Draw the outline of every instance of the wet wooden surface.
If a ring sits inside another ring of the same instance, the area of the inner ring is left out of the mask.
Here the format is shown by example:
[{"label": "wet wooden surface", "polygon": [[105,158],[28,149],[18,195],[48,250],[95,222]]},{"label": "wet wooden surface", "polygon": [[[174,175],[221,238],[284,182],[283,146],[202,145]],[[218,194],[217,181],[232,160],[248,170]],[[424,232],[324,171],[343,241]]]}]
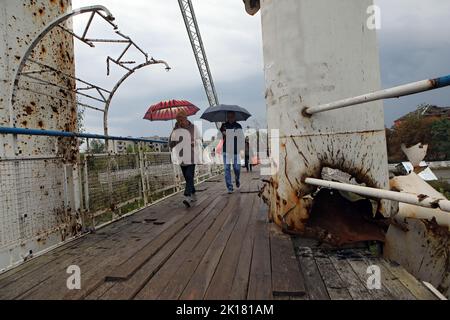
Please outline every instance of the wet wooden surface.
[{"label": "wet wooden surface", "polygon": [[[0,276],[0,299],[283,299],[300,300],[315,299],[437,299],[430,291],[401,267],[372,255],[364,248],[333,250],[323,247],[314,240],[290,237],[280,232],[278,227],[267,221],[267,209],[256,193],[261,183],[257,172],[250,174],[242,171],[242,188],[229,196],[222,177],[216,177],[202,184],[195,207],[184,209],[181,195],[176,195],[159,203],[34,259]],[[367,267],[371,265],[379,265],[382,277],[382,289],[370,291],[367,286]],[[81,290],[68,290],[66,282],[69,275],[66,271],[69,265],[78,265],[81,270]]]}]

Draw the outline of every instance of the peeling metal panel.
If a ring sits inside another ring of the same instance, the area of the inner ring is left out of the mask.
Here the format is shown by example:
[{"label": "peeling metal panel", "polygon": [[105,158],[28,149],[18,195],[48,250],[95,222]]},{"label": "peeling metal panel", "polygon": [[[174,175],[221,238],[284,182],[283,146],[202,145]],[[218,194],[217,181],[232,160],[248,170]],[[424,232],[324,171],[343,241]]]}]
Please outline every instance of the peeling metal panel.
[{"label": "peeling metal panel", "polygon": [[[309,216],[313,200],[308,196],[314,189],[301,182],[306,177],[320,177],[322,167],[336,168],[349,173],[370,187],[389,189],[387,159],[382,102],[372,102],[365,105],[321,113],[313,116],[305,116],[302,112],[304,108],[379,89],[380,77],[376,32],[367,29],[367,7],[373,4],[371,0],[356,1],[298,0],[262,0],[261,7],[266,87],[268,129],[280,129],[279,157],[277,173],[271,177],[262,194],[270,206],[270,217],[280,225],[287,222],[290,227],[302,231]],[[393,211],[391,202],[382,200],[379,204],[379,211],[388,218]]]}]

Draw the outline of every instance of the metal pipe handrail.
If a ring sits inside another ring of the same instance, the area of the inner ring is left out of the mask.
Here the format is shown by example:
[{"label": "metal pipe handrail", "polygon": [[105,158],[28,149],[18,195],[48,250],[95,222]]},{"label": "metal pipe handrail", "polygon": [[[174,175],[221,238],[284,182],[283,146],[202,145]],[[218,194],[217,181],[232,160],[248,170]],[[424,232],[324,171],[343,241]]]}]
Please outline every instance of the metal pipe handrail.
[{"label": "metal pipe handrail", "polygon": [[70,132],[64,131],[48,130],[30,129],[20,128],[0,127],[0,134],[26,135],[43,136],[68,137],[77,138],[98,139],[105,140],[126,141],[156,143],[168,144],[168,141],[137,138],[130,137],[110,136],[96,134],[82,133]]},{"label": "metal pipe handrail", "polygon": [[450,86],[450,75],[447,76],[415,82],[370,93],[329,103],[311,107],[304,108],[304,113],[307,115],[312,115],[318,113],[357,105],[379,100],[395,98],[432,90],[445,87]]},{"label": "metal pipe handrail", "polygon": [[306,178],[304,183],[311,185],[355,193],[364,196],[395,201],[432,209],[439,209],[448,213],[450,212],[450,201],[445,199],[440,199],[424,195],[418,195],[410,193],[392,191],[355,185],[312,178]]}]

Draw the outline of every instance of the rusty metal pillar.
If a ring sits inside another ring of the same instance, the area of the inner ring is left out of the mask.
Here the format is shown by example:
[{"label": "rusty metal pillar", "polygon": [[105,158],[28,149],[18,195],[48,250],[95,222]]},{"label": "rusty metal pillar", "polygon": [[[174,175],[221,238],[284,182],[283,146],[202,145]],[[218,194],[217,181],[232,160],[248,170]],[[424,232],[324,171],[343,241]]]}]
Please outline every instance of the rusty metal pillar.
[{"label": "rusty metal pillar", "polygon": [[[370,17],[367,12],[373,0],[346,0],[340,1],[318,0],[261,0],[261,6],[268,128],[279,130],[279,154],[271,154],[276,172],[269,180],[262,193],[270,208],[270,217],[278,224],[289,230],[304,231],[306,222],[310,217],[314,199],[311,195],[316,188],[305,183],[305,177],[321,178],[322,169],[326,167],[337,169],[351,175],[357,182],[373,188],[389,189],[386,145],[384,127],[383,104],[379,101],[353,107],[310,115],[304,112],[305,108],[380,89],[380,73],[376,30],[370,30],[367,22]],[[389,217],[393,211],[390,201],[379,200],[377,209],[383,216]]]},{"label": "rusty metal pillar", "polygon": [[[60,139],[34,136],[0,135],[0,164],[3,175],[0,184],[3,196],[0,206],[0,222],[3,232],[0,242],[0,269],[13,265],[40,251],[46,250],[65,239],[76,228],[71,223],[80,204],[76,165],[78,150],[76,139]],[[11,98],[14,85],[14,79],[20,63],[33,41],[47,24],[71,9],[71,0],[38,0],[30,1],[2,0],[0,7],[0,126],[21,128],[72,131],[76,131],[77,115],[75,93],[62,92],[57,86],[45,86],[22,79],[18,84],[20,88],[13,104]],[[32,52],[31,58],[73,76],[75,72],[73,44],[72,36],[59,28],[55,28],[39,42]],[[40,79],[68,88],[75,88],[75,81],[64,78],[53,72],[39,73]],[[32,75],[34,66],[28,65],[22,70]],[[42,92],[55,96],[63,96],[61,100],[42,94]],[[66,21],[65,26],[71,30],[71,21]],[[7,171],[9,171],[14,179],[8,179]]]}]

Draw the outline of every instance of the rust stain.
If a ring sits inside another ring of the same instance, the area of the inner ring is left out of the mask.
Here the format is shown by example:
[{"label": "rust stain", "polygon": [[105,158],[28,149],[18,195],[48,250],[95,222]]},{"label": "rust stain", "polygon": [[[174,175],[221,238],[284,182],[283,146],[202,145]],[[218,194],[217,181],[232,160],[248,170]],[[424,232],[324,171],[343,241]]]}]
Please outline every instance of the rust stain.
[{"label": "rust stain", "polygon": [[31,115],[34,111],[34,109],[30,106],[26,106],[24,111],[28,114],[26,115]]}]

